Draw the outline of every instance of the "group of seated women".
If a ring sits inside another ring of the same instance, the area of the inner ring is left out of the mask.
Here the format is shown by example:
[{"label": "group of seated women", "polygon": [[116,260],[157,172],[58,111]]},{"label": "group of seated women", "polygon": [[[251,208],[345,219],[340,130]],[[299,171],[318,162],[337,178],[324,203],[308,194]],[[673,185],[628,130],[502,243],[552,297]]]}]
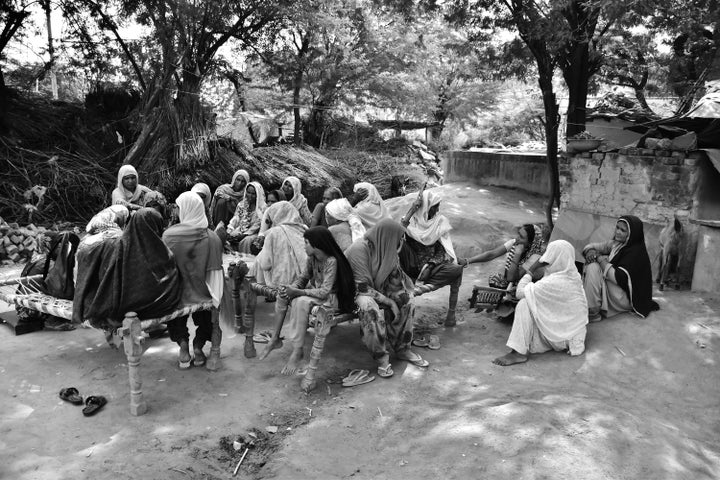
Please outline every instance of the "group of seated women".
[{"label": "group of seated women", "polygon": [[[256,253],[256,280],[278,290],[273,334],[260,359],[283,345],[280,333],[285,322],[292,351],[282,373],[291,374],[300,371],[309,316],[313,306],[323,305],[341,312],[356,312],[360,321],[363,342],[375,359],[379,377],[393,376],[391,356],[423,368],[428,362],[411,349],[414,323],[414,293],[419,284],[435,289],[447,285],[451,287],[447,316],[437,323],[453,326],[458,292],[464,268],[473,263],[488,261],[506,254],[503,271],[490,277],[490,285],[505,289],[515,285],[517,304],[508,346],[511,352],[494,360],[497,365],[525,362],[529,354],[555,349],[577,355],[583,352],[587,323],[627,311],[644,316],[657,307],[651,298],[650,270],[641,221],[632,215],[619,218],[613,240],[584,247],[586,266],[582,278],[576,267],[574,247],[563,240],[547,243],[548,234],[541,227],[529,224],[518,227],[516,238],[464,260],[456,256],[450,235],[451,225],[439,211],[441,198],[434,190],[423,191],[401,221],[392,220],[382,199],[373,184],[357,183],[351,196],[345,199],[338,189],[329,189],[311,214],[298,178],[288,176],[280,189],[267,192],[242,169],[235,173],[230,184],[219,186],[213,196],[207,184],[198,184],[177,198],[179,222],[163,232],[163,220],[158,210],[135,204],[152,191],[137,183],[137,171],[122,167],[112,205],[95,216],[87,226],[88,234],[78,250],[78,284],[73,311],[78,321],[88,320],[100,328],[115,328],[129,309],[145,317],[165,315],[181,305],[209,302],[220,308],[225,290],[222,268],[223,243],[246,253]],[[197,328],[191,351],[186,317],[167,323],[171,338],[180,346],[178,360],[181,368],[204,364],[203,346],[211,337],[211,313],[203,310],[192,315]]]}]

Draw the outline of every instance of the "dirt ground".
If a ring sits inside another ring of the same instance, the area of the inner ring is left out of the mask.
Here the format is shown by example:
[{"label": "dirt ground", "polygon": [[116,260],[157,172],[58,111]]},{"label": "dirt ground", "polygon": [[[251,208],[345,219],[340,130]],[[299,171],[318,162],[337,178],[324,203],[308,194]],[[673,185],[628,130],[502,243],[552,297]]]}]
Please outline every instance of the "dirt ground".
[{"label": "dirt ground", "polygon": [[[15,337],[7,327],[0,327],[0,406],[0,478],[16,480],[55,479],[229,479],[244,450],[234,451],[233,442],[253,443],[235,478],[318,479],[482,478],[493,479],[711,479],[720,477],[720,384],[718,343],[720,300],[683,291],[655,292],[662,309],[644,320],[625,315],[589,326],[586,353],[578,358],[555,352],[533,356],[527,364],[505,367],[494,366],[490,360],[506,352],[505,343],[510,327],[487,314],[467,310],[472,284],[486,284],[487,275],[500,267],[502,260],[468,267],[461,292],[457,327],[436,329],[442,344],[441,350],[418,349],[432,364],[425,370],[395,360],[395,376],[352,388],[342,388],[337,381],[354,368],[374,369],[371,358],[361,345],[358,323],[339,325],[328,338],[319,371],[320,387],[306,396],[299,389],[300,378],[278,375],[289,352],[288,346],[263,361],[243,358],[241,336],[223,338],[223,368],[213,374],[200,367],[181,372],[175,366],[176,347],[166,337],[148,341],[143,360],[143,390],[150,409],[143,417],[130,416],[126,358],[122,352],[109,349],[100,332],[86,329],[64,332],[43,331]],[[506,239],[513,224],[543,219],[541,200],[515,191],[454,184],[441,187],[448,198],[441,209],[453,222],[458,253],[463,256]],[[84,418],[80,408],[58,399],[58,390],[69,385],[78,388],[82,395],[105,395],[110,402],[95,417]],[[429,324],[444,315],[448,293],[446,289],[418,298],[418,321]],[[259,301],[258,329],[269,328],[272,304]]]}]

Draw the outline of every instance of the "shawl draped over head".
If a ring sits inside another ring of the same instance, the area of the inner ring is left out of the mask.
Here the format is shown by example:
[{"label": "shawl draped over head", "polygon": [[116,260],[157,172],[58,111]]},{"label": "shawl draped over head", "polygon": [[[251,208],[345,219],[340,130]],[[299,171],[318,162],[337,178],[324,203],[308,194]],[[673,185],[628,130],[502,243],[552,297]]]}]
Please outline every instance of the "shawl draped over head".
[{"label": "shawl draped over head", "polygon": [[456,256],[449,233],[452,228],[449,221],[445,216],[438,213],[432,218],[428,219],[429,210],[434,206],[439,204],[442,199],[441,195],[434,190],[425,190],[423,193],[423,202],[421,208],[417,210],[411,218],[407,228],[407,233],[414,239],[426,246],[430,246],[440,241],[447,254],[455,260]]},{"label": "shawl draped over head", "polygon": [[348,223],[350,227],[352,236],[352,241],[354,242],[362,238],[366,234],[366,229],[361,220],[347,199],[343,198],[329,201],[325,207],[325,213],[330,216],[340,221]]},{"label": "shawl draped over head", "polygon": [[102,233],[85,238],[83,247],[78,249],[78,276],[73,306],[73,321],[80,323],[88,319],[94,327],[107,329],[119,326],[128,311],[134,311],[142,318],[155,318],[172,312],[180,301],[181,287],[180,275],[172,253],[161,239],[163,224],[162,216],[153,208],[142,208],[133,215],[121,236],[106,236]]},{"label": "shawl draped over head", "polygon": [[526,285],[524,291],[525,298],[538,328],[549,341],[558,342],[569,340],[582,332],[588,322],[588,308],[581,277],[575,265],[575,249],[570,243],[564,240],[558,240],[550,243],[540,261],[547,264],[544,277],[537,282]]},{"label": "shawl draped over head", "polygon": [[127,222],[129,215],[129,210],[124,205],[113,205],[104,209],[95,215],[90,221],[86,227],[86,232],[93,234],[103,231],[110,228],[123,228]]},{"label": "shawl draped over head", "polygon": [[367,182],[360,182],[354,186],[353,191],[356,192],[361,189],[368,190],[368,197],[356,204],[355,209],[357,214],[368,229],[374,227],[380,220],[391,217],[380,195],[375,186]]},{"label": "shawl draped over head", "polygon": [[619,218],[618,222],[626,222],[629,231],[627,241],[617,249],[614,248],[610,255],[609,260],[615,269],[615,277],[618,284],[627,294],[636,313],[644,317],[654,310],[658,309],[657,303],[652,300],[652,278],[651,265],[645,244],[643,223],[637,216],[625,215]]},{"label": "shawl draped over head", "polygon": [[244,190],[237,192],[232,188],[239,176],[245,179],[246,184],[249,183],[250,179],[249,173],[243,169],[238,169],[234,174],[229,184],[224,184],[219,186],[216,190],[216,194],[221,193],[231,197],[232,198],[237,201],[240,201],[244,196]]},{"label": "shawl draped over head", "polygon": [[211,203],[212,197],[211,191],[209,187],[206,183],[197,183],[192,187],[191,191],[199,194],[203,194],[202,198],[205,208],[209,208]]},{"label": "shawl draped over head", "polygon": [[[233,217],[228,226],[228,233],[235,232],[244,233],[252,228],[255,234],[259,232],[254,228],[261,228],[263,216],[267,206],[263,187],[257,182],[250,182],[245,189],[245,194],[242,201],[238,204]],[[256,197],[256,202],[253,210],[251,208],[247,199],[247,188],[251,186],[255,189]]]},{"label": "shawl draped over head", "polygon": [[[127,164],[120,167],[117,178],[117,185],[112,194],[113,199],[119,199],[127,202],[136,204],[140,200],[144,193],[151,191],[151,189],[140,184],[137,170],[131,165]],[[122,180],[128,176],[135,176],[138,182],[134,192],[127,190],[124,186]]]},{"label": "shawl draped over head", "polygon": [[212,254],[216,245],[211,245],[211,241],[220,242],[216,235],[211,238],[202,200],[197,194],[190,192],[183,192],[177,199],[179,223],[168,228],[163,235],[163,240],[174,253],[182,278],[182,303],[186,305],[211,301],[212,297],[205,281],[207,271],[223,268],[221,255]]},{"label": "shawl draped over head", "polygon": [[[256,182],[249,182],[245,189],[245,193],[248,186],[253,186],[255,190],[256,194],[256,202],[254,210],[258,217],[258,218],[262,218],[263,214],[267,207],[265,194],[264,189],[260,183]],[[249,212],[249,205],[246,199],[245,194],[243,197],[243,202]]]},{"label": "shawl draped over head", "polygon": [[307,227],[302,220],[296,208],[287,201],[281,201],[270,206],[264,213],[263,226],[268,227],[265,232],[265,241],[262,249],[257,258],[257,262],[261,269],[270,273],[263,275],[269,286],[276,286],[291,283],[301,274],[307,260],[307,255],[304,244],[303,234]]},{"label": "shawl draped over head", "polygon": [[[346,250],[345,254],[350,264],[354,274],[356,283],[365,283],[376,290],[381,291],[385,282],[391,273],[398,267],[400,262],[398,251],[406,229],[399,223],[390,219],[382,219],[375,226],[368,230],[363,239],[354,243]],[[412,288],[412,281],[405,288]]]},{"label": "shawl draped over head", "polygon": [[299,212],[303,207],[303,206],[307,207],[307,200],[302,193],[302,185],[300,179],[294,176],[288,176],[282,183],[288,183],[292,186],[293,190],[293,197],[289,201]]}]

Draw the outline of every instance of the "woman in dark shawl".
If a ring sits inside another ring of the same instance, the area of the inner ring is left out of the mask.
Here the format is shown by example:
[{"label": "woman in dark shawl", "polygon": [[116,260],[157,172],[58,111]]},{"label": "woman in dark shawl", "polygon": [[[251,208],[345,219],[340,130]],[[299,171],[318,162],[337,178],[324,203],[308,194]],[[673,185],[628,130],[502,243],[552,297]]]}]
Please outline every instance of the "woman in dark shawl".
[{"label": "woman in dark shawl", "polygon": [[429,363],[410,349],[412,338],[414,310],[412,281],[403,271],[400,266],[399,254],[405,235],[405,228],[399,223],[390,219],[382,219],[366,233],[364,237],[351,245],[345,253],[352,269],[358,292],[356,299],[364,343],[371,352],[378,365],[378,374],[382,377],[390,377],[394,373],[389,361],[390,349],[394,350],[396,357],[420,367],[427,367]]},{"label": "woman in dark shawl", "polygon": [[154,208],[142,208],[131,217],[126,229],[119,235],[119,229],[112,229],[84,238],[78,250],[78,274],[73,305],[73,321],[79,323],[88,320],[93,327],[112,330],[118,327],[127,311],[134,311],[142,318],[156,318],[172,312],[180,301],[181,289],[180,277],[173,254],[162,241],[163,218]]},{"label": "woman in dark shawl", "polygon": [[652,280],[651,265],[644,238],[643,223],[639,218],[631,215],[624,215],[618,219],[613,240],[589,244],[582,250],[586,260],[583,283],[588,303],[590,321],[597,321],[625,312],[632,312],[644,318],[651,312],[659,308],[658,304],[652,300]]}]

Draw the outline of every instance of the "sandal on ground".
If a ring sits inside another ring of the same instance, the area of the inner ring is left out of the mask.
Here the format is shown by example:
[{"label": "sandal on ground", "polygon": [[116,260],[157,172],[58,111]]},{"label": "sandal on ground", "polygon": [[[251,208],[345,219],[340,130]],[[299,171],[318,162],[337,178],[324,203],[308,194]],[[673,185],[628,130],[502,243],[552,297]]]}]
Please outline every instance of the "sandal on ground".
[{"label": "sandal on ground", "polygon": [[408,351],[402,353],[397,355],[397,359],[404,360],[418,367],[425,367],[429,366],[429,362],[416,353],[408,350]]},{"label": "sandal on ground", "polygon": [[265,330],[254,335],[252,340],[256,343],[269,343],[272,337],[272,332]]},{"label": "sandal on ground", "polygon": [[60,398],[71,403],[75,405],[80,405],[84,404],[82,396],[79,395],[79,391],[73,387],[68,387],[60,390],[59,395]]},{"label": "sandal on ground", "polygon": [[206,357],[202,351],[201,350],[197,350],[193,353],[195,354],[194,358],[192,362],[194,366],[199,367],[205,365],[206,361]]},{"label": "sandal on ground", "polygon": [[429,347],[429,343],[428,339],[426,335],[422,335],[412,340],[412,345],[419,347]]},{"label": "sandal on ground", "polygon": [[387,378],[394,376],[394,372],[391,364],[389,364],[385,367],[378,366],[377,368],[377,372],[380,377]]},{"label": "sandal on ground", "polygon": [[430,335],[427,340],[427,347],[432,350],[437,350],[441,348],[439,336],[435,335]]},{"label": "sandal on ground", "polygon": [[84,403],[87,405],[83,408],[82,412],[84,416],[91,416],[98,412],[106,403],[107,405],[107,399],[103,396],[89,396]]},{"label": "sandal on ground", "polygon": [[178,360],[178,365],[179,369],[184,370],[188,369],[192,366],[193,360],[191,357],[189,360],[185,361]]},{"label": "sandal on ground", "polygon": [[376,378],[370,375],[368,370],[363,370],[355,369],[350,372],[342,381],[342,387],[351,387],[360,385],[371,382]]}]

